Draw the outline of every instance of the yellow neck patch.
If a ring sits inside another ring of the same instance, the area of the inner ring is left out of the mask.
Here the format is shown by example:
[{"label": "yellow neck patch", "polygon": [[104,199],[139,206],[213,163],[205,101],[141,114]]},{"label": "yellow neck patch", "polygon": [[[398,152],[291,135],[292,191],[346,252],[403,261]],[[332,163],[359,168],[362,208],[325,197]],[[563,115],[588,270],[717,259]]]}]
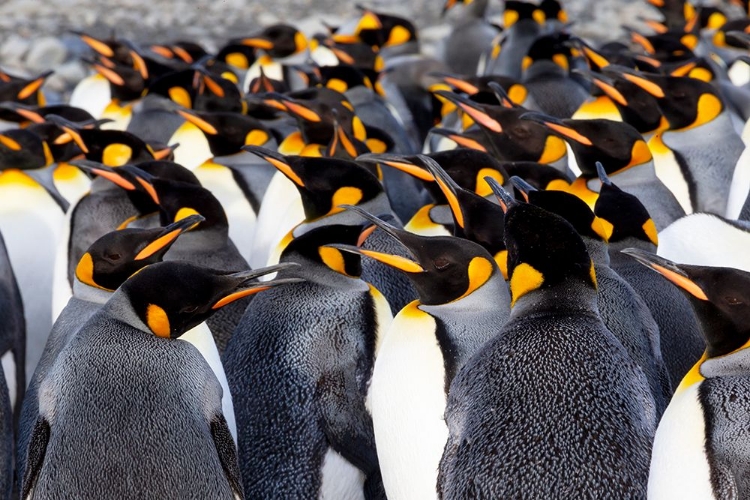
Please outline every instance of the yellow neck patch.
[{"label": "yellow neck patch", "polygon": [[465,293],[456,300],[459,300],[469,295],[486,283],[492,275],[494,267],[490,261],[483,257],[474,257],[470,262],[468,268],[469,285]]},{"label": "yellow neck patch", "polygon": [[324,264],[331,269],[343,275],[347,275],[345,268],[345,261],[341,252],[337,249],[329,247],[320,247],[318,250],[319,256]]},{"label": "yellow neck patch", "polygon": [[181,87],[176,86],[168,89],[168,94],[170,99],[176,103],[188,109],[192,109],[192,101],[190,96],[187,90]]},{"label": "yellow neck patch", "polygon": [[[284,155],[297,155],[304,149],[305,145],[302,135],[300,131],[294,131],[287,136],[278,147],[278,152]],[[270,158],[266,160],[270,162]]]},{"label": "yellow neck patch", "polygon": [[676,390],[675,389],[675,394],[680,393],[697,383],[701,382],[706,379],[700,372],[700,366],[706,361],[707,357],[707,353],[704,352],[703,356],[700,359],[688,372],[683,378]]},{"label": "yellow neck patch", "polygon": [[245,145],[250,145],[261,146],[267,142],[269,138],[268,134],[262,130],[256,129],[249,132],[246,136],[245,141]]},{"label": "yellow neck patch", "polygon": [[604,219],[599,217],[595,217],[591,225],[592,230],[602,238],[606,242],[608,242],[613,233],[614,227],[610,222]]},{"label": "yellow neck patch", "polygon": [[191,208],[185,207],[181,208],[180,208],[176,214],[173,222],[177,222],[189,216],[194,215],[201,215],[196,210]]},{"label": "yellow neck patch", "polygon": [[242,53],[237,52],[227,54],[225,58],[225,62],[230,65],[242,70],[247,70],[250,66],[248,58]]},{"label": "yellow neck patch", "polygon": [[132,156],[132,148],[126,144],[114,143],[105,147],[102,154],[102,163],[108,166],[117,167],[124,165],[129,162]]},{"label": "yellow neck patch", "polygon": [[104,290],[109,290],[102,287],[95,283],[93,276],[94,268],[93,260],[91,254],[87,252],[82,257],[77,265],[75,273],[79,281],[89,286]]},{"label": "yellow neck patch", "polygon": [[588,188],[587,179],[579,177],[570,185],[567,191],[572,194],[578,197],[587,203],[592,210],[600,194]]},{"label": "yellow neck patch", "polygon": [[591,262],[590,269],[589,273],[591,281],[595,289],[598,289],[598,282],[597,280],[595,268],[593,260]]},{"label": "yellow neck patch", "polygon": [[393,28],[390,33],[387,41],[384,45],[384,47],[389,47],[401,45],[411,40],[411,34],[408,29],[402,26],[398,25]]},{"label": "yellow neck patch", "polygon": [[507,91],[508,96],[513,103],[520,105],[525,101],[528,95],[528,90],[523,85],[519,84],[513,84]]},{"label": "yellow neck patch", "polygon": [[561,159],[568,154],[565,141],[557,136],[549,135],[546,140],[543,152],[538,162],[544,164],[548,164],[553,163]]},{"label": "yellow neck patch", "polygon": [[642,226],[644,232],[652,243],[658,247],[658,232],[654,222],[650,217]]},{"label": "yellow neck patch", "polygon": [[720,99],[714,95],[706,93],[700,96],[697,105],[697,114],[695,122],[684,129],[694,128],[707,123],[716,118],[723,110],[723,105]]},{"label": "yellow neck patch", "polygon": [[485,177],[489,177],[493,179],[501,185],[504,184],[505,180],[500,172],[492,168],[481,168],[477,174],[476,178],[475,193],[480,196],[485,197],[492,194],[493,192],[491,188],[485,179]]},{"label": "yellow neck patch", "polygon": [[361,189],[355,187],[345,186],[338,189],[334,194],[332,198],[332,209],[330,213],[340,212],[341,210],[340,205],[356,205],[363,199],[363,193]]},{"label": "yellow neck patch", "polygon": [[503,276],[506,281],[508,280],[508,265],[507,261],[508,251],[506,250],[501,250],[494,256],[494,260],[495,260]]},{"label": "yellow neck patch", "polygon": [[526,294],[541,287],[544,281],[543,274],[527,263],[520,263],[513,271],[510,281],[510,290],[512,299],[511,306],[514,306],[517,300]]},{"label": "yellow neck patch", "polygon": [[146,313],[146,319],[147,325],[156,336],[162,338],[170,338],[171,328],[167,314],[164,309],[154,304],[149,304]]}]

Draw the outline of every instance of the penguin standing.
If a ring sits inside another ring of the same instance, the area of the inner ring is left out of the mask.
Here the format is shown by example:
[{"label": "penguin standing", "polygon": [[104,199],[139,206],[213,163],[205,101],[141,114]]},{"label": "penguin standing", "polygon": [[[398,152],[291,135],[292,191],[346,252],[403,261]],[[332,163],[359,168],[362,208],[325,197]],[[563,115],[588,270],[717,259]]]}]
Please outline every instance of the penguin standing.
[{"label": "penguin standing", "polygon": [[[133,495],[163,498],[211,498],[233,499],[244,498],[234,444],[221,411],[221,388],[207,363],[191,344],[172,341],[233,300],[269,288],[275,284],[250,281],[259,272],[230,274],[210,270],[186,263],[165,262],[148,266],[123,284],[99,311],[88,320],[62,350],[40,385],[39,411],[27,450],[27,467],[20,487],[23,498],[37,499],[66,498],[119,498]],[[102,481],[102,472],[106,472],[108,480]]]},{"label": "penguin standing", "polygon": [[588,496],[592,491],[615,492],[624,497],[645,498],[651,442],[655,426],[654,404],[645,376],[602,322],[597,312],[595,272],[583,242],[568,222],[535,206],[516,202],[506,193],[501,192],[501,203],[506,210],[505,225],[512,302],[510,319],[504,326],[496,325],[496,335],[468,360],[452,382],[446,410],[446,421],[450,434],[440,465],[438,488],[442,499],[456,499],[468,496],[494,498],[544,498]]},{"label": "penguin standing", "polygon": [[410,257],[406,258],[356,247],[336,246],[382,262],[406,274],[418,290],[419,299],[407,305],[395,317],[378,351],[368,396],[384,487],[389,500],[437,498],[437,470],[445,445],[448,431],[444,421],[445,404],[452,379],[470,356],[494,335],[507,318],[510,299],[505,281],[493,258],[484,248],[470,241],[453,237],[426,237],[410,234],[357,209],[356,211],[408,249]]},{"label": "penguin standing", "polygon": [[365,407],[365,399],[376,352],[391,321],[391,312],[384,298],[376,288],[358,279],[361,269],[359,258],[326,245],[333,244],[356,244],[360,236],[361,226],[323,225],[295,238],[282,253],[281,264],[296,262],[302,266],[288,269],[279,274],[280,278],[302,278],[303,282],[261,294],[252,301],[236,330],[222,358],[233,395],[239,431],[239,460],[246,493],[249,498],[384,498],[370,414]]},{"label": "penguin standing", "polygon": [[476,74],[480,57],[482,53],[490,48],[493,40],[499,32],[498,28],[486,20],[485,15],[490,0],[446,0],[443,8],[442,15],[447,17],[452,23],[452,29],[450,34],[444,41],[442,59],[453,71],[462,74],[471,75]]},{"label": "penguin standing", "polygon": [[[18,437],[18,449],[23,451],[27,448],[38,411],[39,385],[48,373],[60,352],[85,322],[110,298],[112,294],[127,278],[147,265],[161,261],[164,254],[183,232],[190,229],[203,219],[199,216],[192,216],[165,228],[151,229],[125,229],[108,233],[95,241],[80,260],[76,270],[73,295],[54,323],[38,364],[30,380],[21,410]],[[23,477],[26,464],[26,455],[19,452],[16,466],[19,478]]]},{"label": "penguin standing", "polygon": [[656,500],[669,498],[704,499],[745,498],[750,492],[750,479],[747,474],[750,456],[740,441],[745,432],[746,415],[750,406],[747,396],[750,386],[747,365],[750,313],[747,290],[750,283],[750,274],[734,269],[677,264],[642,250],[630,249],[625,253],[659,273],[686,295],[696,313],[706,345],[705,353],[682,380],[656,431],[648,487],[648,497]]},{"label": "penguin standing", "polygon": [[659,328],[659,338],[663,360],[668,370],[673,389],[700,357],[704,347],[697,320],[687,300],[680,292],[650,271],[620,251],[629,248],[636,248],[655,253],[659,241],[654,223],[646,209],[636,197],[621,190],[600,170],[602,186],[594,209],[596,216],[612,227],[608,243],[610,262],[610,267],[630,285],[646,303]]}]

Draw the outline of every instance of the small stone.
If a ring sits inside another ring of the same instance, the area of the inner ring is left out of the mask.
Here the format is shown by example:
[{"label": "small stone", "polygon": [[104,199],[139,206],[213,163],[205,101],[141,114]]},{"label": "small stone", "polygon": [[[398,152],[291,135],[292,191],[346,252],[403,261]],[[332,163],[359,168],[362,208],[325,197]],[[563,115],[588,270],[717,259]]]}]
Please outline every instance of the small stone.
[{"label": "small stone", "polygon": [[53,69],[63,63],[67,56],[67,50],[65,46],[59,39],[52,37],[42,37],[33,42],[26,56],[26,66],[33,72],[41,72],[46,70]]}]

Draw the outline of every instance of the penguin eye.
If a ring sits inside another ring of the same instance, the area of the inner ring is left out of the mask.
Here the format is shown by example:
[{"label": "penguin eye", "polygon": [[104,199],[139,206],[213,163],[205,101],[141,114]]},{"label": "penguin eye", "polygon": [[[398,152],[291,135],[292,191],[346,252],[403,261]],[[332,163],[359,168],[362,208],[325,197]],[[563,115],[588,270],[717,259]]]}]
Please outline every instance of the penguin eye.
[{"label": "penguin eye", "polygon": [[441,271],[445,269],[450,265],[450,261],[446,258],[442,257],[440,257],[436,259],[435,258],[434,265],[436,269]]},{"label": "penguin eye", "polygon": [[192,305],[194,306],[189,306],[182,309],[182,313],[189,314],[195,313],[198,309],[198,306],[196,305]]},{"label": "penguin eye", "polygon": [[111,261],[116,261],[120,259],[121,257],[122,256],[118,253],[117,253],[106,254],[106,258]]},{"label": "penguin eye", "polygon": [[734,306],[741,305],[744,303],[741,300],[736,297],[731,296],[727,296],[726,298],[725,296],[725,300],[730,306]]}]

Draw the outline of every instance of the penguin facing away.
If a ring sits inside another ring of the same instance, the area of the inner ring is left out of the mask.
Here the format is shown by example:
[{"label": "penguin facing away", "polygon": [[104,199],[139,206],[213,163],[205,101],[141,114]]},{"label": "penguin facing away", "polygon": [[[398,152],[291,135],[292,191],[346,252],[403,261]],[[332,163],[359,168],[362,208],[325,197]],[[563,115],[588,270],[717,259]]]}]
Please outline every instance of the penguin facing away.
[{"label": "penguin facing away", "polygon": [[[135,495],[165,498],[244,498],[234,444],[221,411],[221,388],[209,367],[192,345],[172,341],[209,317],[213,312],[236,299],[286,282],[260,284],[250,279],[266,271],[223,273],[180,262],[165,262],[148,266],[123,284],[99,311],[86,322],[61,352],[40,386],[39,411],[27,452],[27,467],[21,486],[22,498],[116,498]],[[74,448],[67,444],[71,438],[78,444]],[[77,463],[73,469],[62,464]],[[103,472],[110,480],[101,482]],[[106,400],[106,408],[98,404]]]},{"label": "penguin facing away", "polygon": [[750,457],[739,436],[743,436],[749,403],[746,396],[749,386],[747,364],[750,312],[747,293],[750,273],[729,268],[697,266],[678,264],[641,250],[629,249],[626,253],[660,274],[683,292],[695,310],[706,345],[705,353],[682,380],[659,425],[655,436],[648,487],[648,497],[656,500],[667,498],[705,499],[742,498],[750,493],[750,478],[747,473]]},{"label": "penguin facing away", "polygon": [[365,399],[376,352],[391,321],[390,308],[380,292],[358,278],[361,268],[359,257],[328,246],[332,244],[356,244],[360,236],[361,225],[323,225],[309,231],[290,242],[281,255],[281,264],[295,262],[302,265],[280,272],[279,278],[301,277],[305,281],[261,294],[251,302],[223,356],[235,404],[239,433],[239,458],[246,494],[252,498],[384,498],[370,414],[365,407]]},{"label": "penguin facing away", "polygon": [[498,193],[506,210],[505,225],[512,302],[510,319],[464,366],[452,382],[446,410],[446,421],[450,434],[440,466],[438,485],[442,499],[456,499],[468,496],[494,498],[542,498],[586,496],[593,491],[619,492],[623,497],[645,497],[651,441],[655,425],[654,403],[644,375],[601,321],[597,313],[595,275],[585,246],[573,228],[564,220],[537,207],[515,201],[497,185]]}]

